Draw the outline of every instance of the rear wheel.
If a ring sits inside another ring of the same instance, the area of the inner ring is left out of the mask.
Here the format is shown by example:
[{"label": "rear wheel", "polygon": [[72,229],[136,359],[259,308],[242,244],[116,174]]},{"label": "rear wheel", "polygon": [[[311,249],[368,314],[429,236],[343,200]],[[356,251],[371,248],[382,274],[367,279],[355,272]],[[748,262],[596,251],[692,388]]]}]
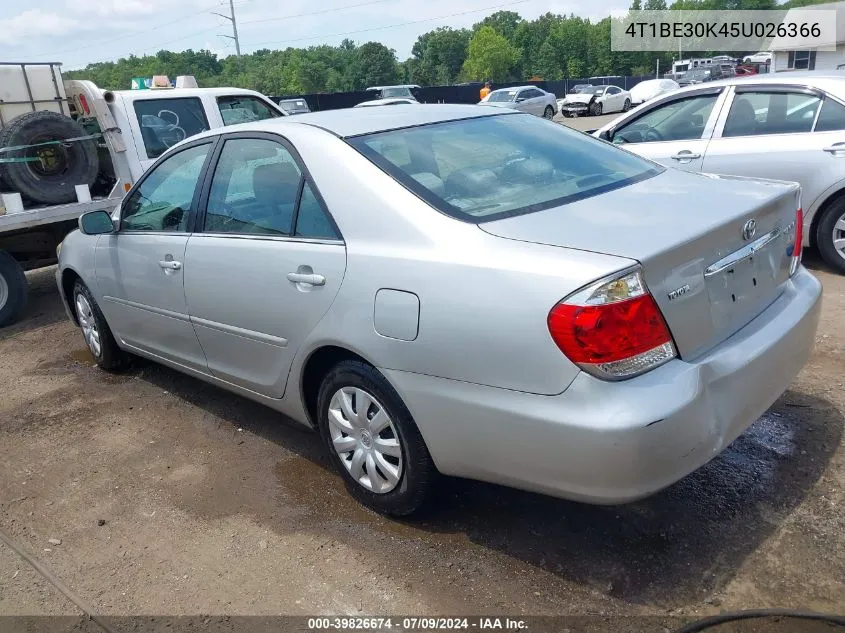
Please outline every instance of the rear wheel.
[{"label": "rear wheel", "polygon": [[820,253],[825,262],[837,270],[840,274],[845,274],[845,197],[838,200],[825,210],[824,214],[819,222],[816,235],[816,242]]},{"label": "rear wheel", "polygon": [[343,361],[335,366],[323,380],[318,397],[318,426],[333,463],[340,473],[350,493],[362,503],[381,513],[398,516],[411,514],[422,506],[433,485],[436,470],[423,440],[409,412],[395,390],[375,368],[360,361]]},{"label": "rear wheel", "polygon": [[81,280],[77,280],[74,287],[73,296],[73,303],[77,318],[88,348],[98,366],[104,370],[112,372],[122,370],[128,363],[129,356],[119,348],[103,315],[91,292]]},{"label": "rear wheel", "polygon": [[4,251],[0,251],[0,327],[10,324],[18,318],[26,305],[28,293],[28,284],[22,268],[14,258]]},{"label": "rear wheel", "polygon": [[543,117],[548,120],[552,120],[554,116],[554,109],[550,106],[546,106]]}]

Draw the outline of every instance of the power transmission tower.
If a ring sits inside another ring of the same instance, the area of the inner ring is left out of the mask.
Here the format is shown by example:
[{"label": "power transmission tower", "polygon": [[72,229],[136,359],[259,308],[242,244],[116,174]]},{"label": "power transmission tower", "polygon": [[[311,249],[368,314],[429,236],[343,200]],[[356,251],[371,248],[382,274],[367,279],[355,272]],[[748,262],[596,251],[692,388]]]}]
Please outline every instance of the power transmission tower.
[{"label": "power transmission tower", "polygon": [[212,11],[211,13],[218,16],[231,21],[233,30],[233,36],[221,35],[221,37],[225,37],[234,41],[236,50],[237,57],[241,54],[236,20],[233,0],[229,0],[230,8],[230,15],[226,15]]}]

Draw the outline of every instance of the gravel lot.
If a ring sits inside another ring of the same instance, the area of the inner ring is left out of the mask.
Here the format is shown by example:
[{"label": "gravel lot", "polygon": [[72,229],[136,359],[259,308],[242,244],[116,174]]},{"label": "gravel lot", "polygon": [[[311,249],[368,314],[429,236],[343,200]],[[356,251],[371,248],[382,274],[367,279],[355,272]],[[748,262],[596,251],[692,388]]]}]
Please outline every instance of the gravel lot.
[{"label": "gravel lot", "polygon": [[[824,310],[814,356],[789,391],[743,436],[708,466],[651,499],[623,507],[592,507],[474,482],[447,480],[430,515],[418,523],[387,520],[360,507],[347,494],[321,454],[317,437],[262,407],[154,364],[140,361],[124,375],[110,376],[93,367],[79,331],[66,320],[53,281],[53,268],[29,274],[33,296],[23,321],[0,331],[0,527],[101,614],[512,614],[703,614],[748,607],[799,607],[841,613],[845,610],[845,456],[843,447],[845,279],[826,272],[810,252],[806,263],[825,283]],[[0,542],[0,614],[78,614],[78,609]]]},{"label": "gravel lot", "polygon": [[593,130],[597,129],[621,116],[620,112],[599,116],[591,116],[572,118],[566,118],[559,114],[555,117],[555,121],[575,129],[583,131]]}]

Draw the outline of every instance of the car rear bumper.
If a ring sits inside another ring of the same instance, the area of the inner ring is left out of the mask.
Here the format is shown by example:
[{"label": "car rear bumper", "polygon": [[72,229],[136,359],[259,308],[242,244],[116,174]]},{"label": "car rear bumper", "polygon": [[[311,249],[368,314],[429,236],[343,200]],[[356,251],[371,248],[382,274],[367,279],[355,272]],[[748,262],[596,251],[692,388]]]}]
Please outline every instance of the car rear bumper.
[{"label": "car rear bumper", "polygon": [[821,304],[821,284],[802,267],[776,301],[741,330],[702,357],[690,362],[675,360],[644,375],[622,382],[605,382],[581,372],[565,392],[556,396],[535,395],[405,372],[382,370],[403,398],[418,425],[438,468],[445,474],[483,480],[567,498],[602,504],[622,503],[645,497],[679,480],[712,459],[754,422],[788,387],[808,359],[814,343]]}]

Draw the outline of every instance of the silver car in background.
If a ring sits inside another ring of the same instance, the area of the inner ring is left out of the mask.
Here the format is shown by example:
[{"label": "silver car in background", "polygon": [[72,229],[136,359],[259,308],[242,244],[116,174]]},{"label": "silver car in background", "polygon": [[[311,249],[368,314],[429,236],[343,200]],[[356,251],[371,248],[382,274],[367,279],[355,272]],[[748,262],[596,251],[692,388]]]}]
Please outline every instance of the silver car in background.
[{"label": "silver car in background", "polygon": [[648,158],[685,171],[706,172],[796,181],[802,186],[804,244],[815,246],[829,265],[845,275],[845,71],[816,71],[742,77],[684,88],[647,103],[597,130],[595,135]]},{"label": "silver car in background", "polygon": [[549,119],[553,118],[558,110],[555,94],[549,93],[534,86],[522,86],[495,90],[482,100],[480,104],[517,110]]},{"label": "silver car in background", "polygon": [[422,107],[373,107],[313,113],[230,127],[192,137],[163,156],[135,185],[112,216],[102,211],[84,215],[60,248],[57,281],[68,310],[101,369],[117,370],[135,353],[270,406],[306,426],[314,427],[354,497],[383,513],[413,513],[429,495],[436,473],[472,478],[594,503],[618,503],[641,498],[671,484],[716,456],[775,401],[805,364],[814,342],[820,306],[820,283],[801,266],[799,188],[791,183],[753,181],[673,171],[560,125],[506,109],[434,105]]}]

